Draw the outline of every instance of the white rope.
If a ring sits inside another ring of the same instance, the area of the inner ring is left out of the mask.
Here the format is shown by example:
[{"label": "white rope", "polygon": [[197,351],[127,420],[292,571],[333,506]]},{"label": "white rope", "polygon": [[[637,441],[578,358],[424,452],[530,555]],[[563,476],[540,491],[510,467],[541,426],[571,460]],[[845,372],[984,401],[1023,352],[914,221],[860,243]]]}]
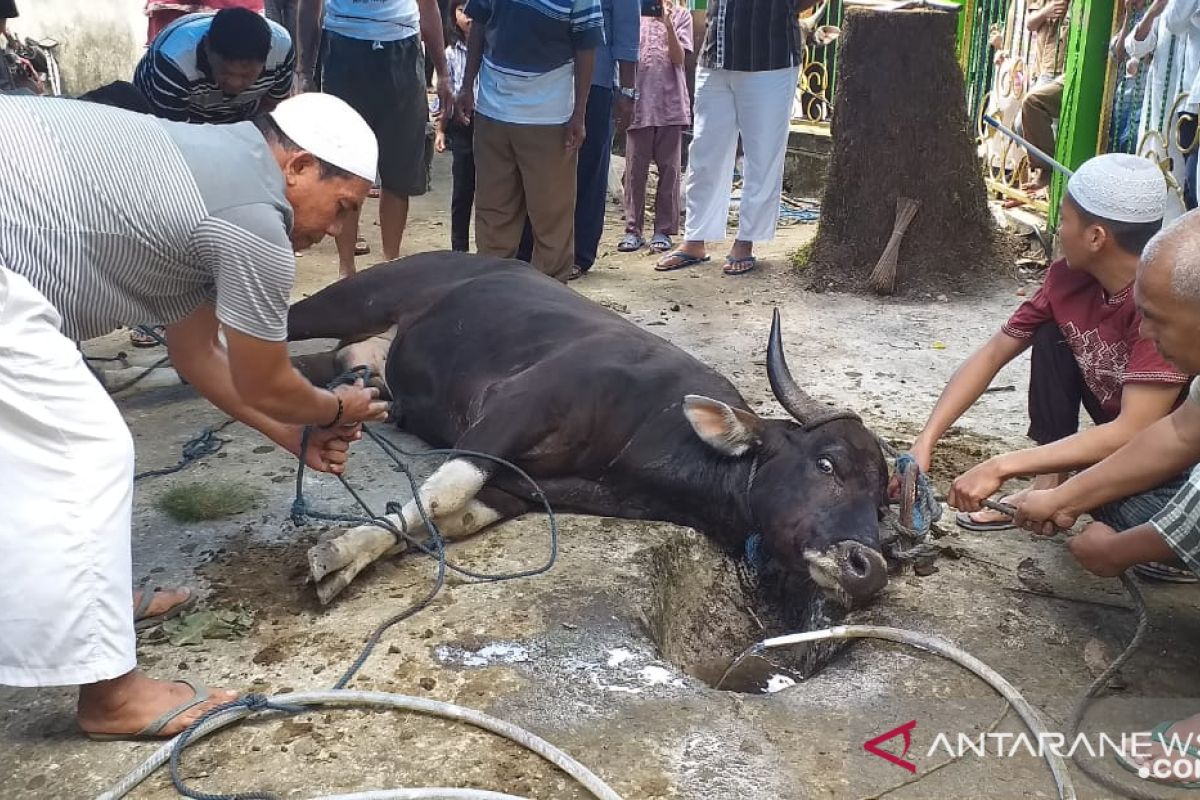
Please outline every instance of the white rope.
[{"label": "white rope", "polygon": [[[435,716],[466,723],[506,738],[537,754],[572,777],[598,800],[623,800],[619,795],[586,767],[561,750],[537,736],[514,725],[471,709],[434,700],[397,694],[344,690],[326,690],[285,694],[269,699],[272,704],[295,706],[381,707]],[[382,793],[313,796],[327,800],[381,800],[385,798],[445,798],[452,800],[526,800],[517,796],[472,790],[425,788],[396,790]],[[117,800],[127,794],[169,760],[174,744],[174,739],[160,747],[153,755],[123,778],[112,788],[98,796],[97,800]],[[196,729],[189,744],[253,713],[247,707],[234,707],[223,713],[215,714]]]}]

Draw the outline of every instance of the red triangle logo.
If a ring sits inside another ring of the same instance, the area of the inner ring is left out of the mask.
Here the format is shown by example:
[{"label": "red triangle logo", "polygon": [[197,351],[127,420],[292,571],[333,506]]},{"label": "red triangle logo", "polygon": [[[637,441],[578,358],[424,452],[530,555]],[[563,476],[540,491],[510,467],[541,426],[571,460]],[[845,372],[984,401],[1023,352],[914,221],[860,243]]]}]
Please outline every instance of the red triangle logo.
[{"label": "red triangle logo", "polygon": [[[916,726],[916,720],[913,720],[864,743],[864,750],[887,761],[903,768],[912,773],[916,774],[916,765],[902,757],[907,755],[912,743],[911,733]],[[881,749],[879,745],[898,736],[902,736],[904,741],[904,748],[900,756]]]}]

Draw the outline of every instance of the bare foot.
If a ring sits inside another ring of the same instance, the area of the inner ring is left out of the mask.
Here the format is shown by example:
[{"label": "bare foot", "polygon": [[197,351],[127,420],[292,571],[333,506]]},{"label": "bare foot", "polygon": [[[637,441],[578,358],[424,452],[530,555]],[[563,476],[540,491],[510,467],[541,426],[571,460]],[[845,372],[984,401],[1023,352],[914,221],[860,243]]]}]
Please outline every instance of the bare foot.
[{"label": "bare foot", "polygon": [[1129,761],[1148,772],[1140,776],[1162,783],[1188,783],[1200,781],[1200,775],[1196,774],[1197,764],[1188,764],[1186,771],[1174,768],[1178,762],[1187,761],[1198,762],[1194,755],[1187,755],[1188,748],[1193,753],[1200,749],[1200,713],[1175,723],[1163,733],[1166,745],[1156,742],[1144,749],[1139,747],[1127,754]]},{"label": "bare foot", "polygon": [[[123,676],[112,680],[81,686],[77,709],[77,718],[80,728],[87,734],[133,735],[152,723],[169,710],[185,703],[193,697],[193,690],[186,684],[151,679],[135,669]],[[194,706],[168,722],[159,733],[164,739],[178,734],[212,708],[237,698],[237,692],[213,689],[207,700]]]},{"label": "bare foot", "polygon": [[[142,618],[159,616],[188,601],[191,597],[191,591],[187,589],[155,589],[148,607],[143,611]],[[133,608],[137,609],[142,599],[143,594],[142,590],[135,590],[133,597]]]}]

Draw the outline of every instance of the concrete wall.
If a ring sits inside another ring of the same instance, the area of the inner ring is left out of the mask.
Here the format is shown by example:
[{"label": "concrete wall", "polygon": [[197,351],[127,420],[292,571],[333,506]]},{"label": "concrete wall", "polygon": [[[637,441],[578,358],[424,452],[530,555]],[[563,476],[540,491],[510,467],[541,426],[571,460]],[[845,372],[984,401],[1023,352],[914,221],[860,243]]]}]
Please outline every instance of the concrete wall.
[{"label": "concrete wall", "polygon": [[57,53],[66,94],[77,95],[115,80],[129,80],[144,48],[147,24],[142,0],[17,0],[20,17],[11,21],[8,26],[22,37],[51,38],[61,42]]}]

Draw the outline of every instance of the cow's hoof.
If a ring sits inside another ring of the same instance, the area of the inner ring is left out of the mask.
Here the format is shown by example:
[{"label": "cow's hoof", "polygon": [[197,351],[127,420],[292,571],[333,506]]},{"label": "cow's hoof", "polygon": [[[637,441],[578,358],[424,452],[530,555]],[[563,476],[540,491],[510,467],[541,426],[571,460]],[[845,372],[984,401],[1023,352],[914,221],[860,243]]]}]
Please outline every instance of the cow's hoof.
[{"label": "cow's hoof", "polygon": [[352,529],[334,538],[316,545],[308,550],[308,559],[312,578],[318,585],[319,596],[321,583],[329,576],[349,573],[342,583],[327,595],[331,598],[343,589],[363,568],[396,548],[396,539],[390,531],[373,525],[364,525]]}]

